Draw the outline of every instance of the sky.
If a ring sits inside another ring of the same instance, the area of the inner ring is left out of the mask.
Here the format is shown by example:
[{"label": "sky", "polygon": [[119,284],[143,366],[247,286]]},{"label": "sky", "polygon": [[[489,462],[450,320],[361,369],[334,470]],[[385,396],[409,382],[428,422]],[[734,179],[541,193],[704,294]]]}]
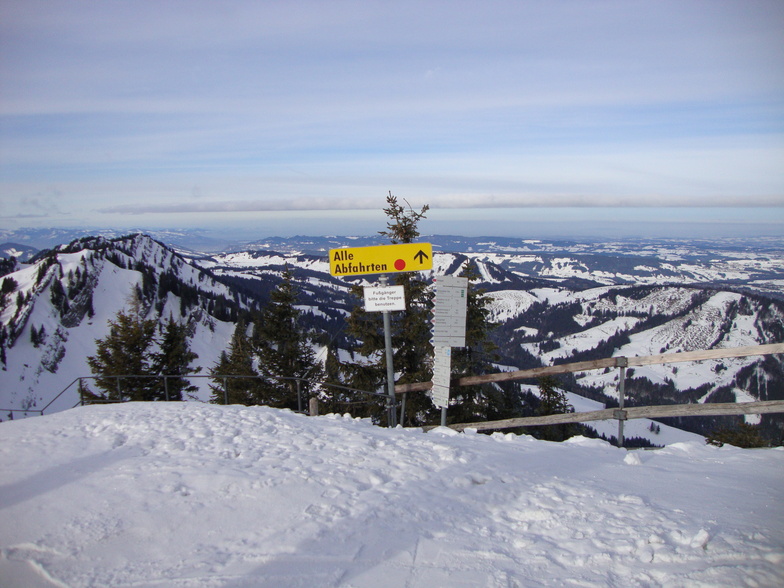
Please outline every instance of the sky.
[{"label": "sky", "polygon": [[434,1],[128,1],[0,0],[0,224],[5,227],[199,227],[273,235],[372,233],[385,228],[384,201],[389,192],[416,209],[427,203],[431,208],[421,228],[424,233],[534,236],[538,233],[629,236],[784,235],[784,4],[779,1]]}]

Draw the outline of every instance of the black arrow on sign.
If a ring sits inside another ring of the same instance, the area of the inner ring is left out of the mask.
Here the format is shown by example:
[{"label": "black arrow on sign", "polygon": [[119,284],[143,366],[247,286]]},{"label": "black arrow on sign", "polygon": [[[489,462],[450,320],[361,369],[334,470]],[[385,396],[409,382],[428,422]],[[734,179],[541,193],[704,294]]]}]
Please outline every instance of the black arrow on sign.
[{"label": "black arrow on sign", "polygon": [[423,264],[425,259],[428,258],[429,260],[429,256],[423,251],[421,250],[416,254],[415,254],[414,258],[419,260],[420,264]]}]

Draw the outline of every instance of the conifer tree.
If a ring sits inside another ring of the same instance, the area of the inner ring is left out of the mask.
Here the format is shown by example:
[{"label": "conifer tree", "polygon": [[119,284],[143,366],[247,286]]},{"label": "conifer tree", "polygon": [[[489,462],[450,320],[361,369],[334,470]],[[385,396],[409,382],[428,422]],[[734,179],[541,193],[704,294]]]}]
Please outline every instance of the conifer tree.
[{"label": "conifer tree", "polygon": [[104,391],[104,398],[120,400],[145,401],[154,400],[156,386],[153,378],[122,378],[118,383],[118,378],[105,376],[150,376],[154,374],[152,366],[154,358],[153,347],[156,329],[156,321],[142,318],[138,301],[133,301],[130,310],[120,310],[114,320],[109,320],[109,332],[105,338],[96,340],[96,354],[87,358],[92,373],[100,377],[95,380],[96,387]]},{"label": "conifer tree", "polygon": [[[227,399],[229,404],[256,405],[261,403],[263,397],[258,373],[254,367],[254,357],[247,324],[244,320],[239,320],[236,326],[227,350],[222,352],[219,360],[210,371],[214,384],[209,386],[213,393],[210,402],[217,404],[225,404]],[[224,377],[226,376],[241,376],[239,377]]]},{"label": "conifer tree", "polygon": [[300,311],[295,307],[297,298],[292,274],[288,267],[283,271],[282,280],[270,295],[270,301],[262,310],[254,325],[253,341],[258,360],[259,371],[264,380],[265,403],[275,407],[298,408],[297,382],[288,378],[302,378],[299,385],[303,397],[308,396],[313,388],[313,382],[320,382],[324,374],[321,365],[317,362],[308,337],[299,323]]},{"label": "conifer tree", "polygon": [[176,323],[170,316],[163,329],[158,352],[154,353],[152,369],[154,373],[163,376],[172,376],[158,381],[157,399],[166,400],[183,400],[183,393],[193,393],[198,389],[195,385],[191,385],[185,376],[192,373],[197,373],[202,368],[190,368],[191,363],[199,356],[190,349],[189,339],[190,335],[188,325]]},{"label": "conifer tree", "polygon": [[[563,390],[557,388],[557,380],[551,376],[539,377],[540,400],[536,415],[544,416],[558,414],[573,413],[574,409],[569,403]],[[560,424],[534,428],[535,436],[541,439],[553,441],[564,441],[573,435],[579,428],[573,424]]]},{"label": "conifer tree", "polygon": [[715,446],[721,447],[726,443],[741,448],[755,448],[764,447],[768,445],[760,433],[760,427],[741,422],[734,428],[720,428],[711,432],[706,438],[706,443]]},{"label": "conifer tree", "polygon": [[54,275],[50,289],[50,296],[52,304],[60,313],[61,317],[66,314],[70,306],[62,283],[58,277]]},{"label": "conifer tree", "polygon": [[324,380],[324,384],[334,384],[334,387],[327,385],[322,391],[321,400],[325,405],[326,412],[338,413],[343,412],[346,405],[355,400],[339,387],[343,385],[342,372],[342,367],[339,359],[337,350],[332,346],[328,346],[323,370]]},{"label": "conifer tree", "polygon": [[9,276],[4,278],[0,287],[0,308],[5,307],[7,298],[8,295],[13,292],[17,289],[18,285],[15,279]]},{"label": "conifer tree", "polygon": [[44,325],[42,324],[39,330],[33,324],[31,327],[31,342],[35,348],[37,348],[46,341],[46,333]]}]

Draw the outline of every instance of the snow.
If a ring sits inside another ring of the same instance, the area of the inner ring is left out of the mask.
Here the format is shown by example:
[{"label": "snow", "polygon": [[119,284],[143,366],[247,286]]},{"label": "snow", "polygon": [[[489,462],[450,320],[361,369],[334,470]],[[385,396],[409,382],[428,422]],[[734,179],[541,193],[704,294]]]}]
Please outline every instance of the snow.
[{"label": "snow", "polygon": [[[662,446],[685,442],[696,442],[701,444],[706,441],[703,436],[670,426],[648,419],[641,418],[624,421],[624,435],[626,439],[636,437],[649,439],[654,445]],[[586,398],[574,393],[566,392],[567,401],[574,409],[576,413],[600,410],[607,408],[605,404]],[[591,421],[583,423],[593,429],[599,436],[603,435],[608,439],[619,434],[618,420],[605,420],[603,421]],[[531,386],[526,387],[538,396],[538,388]],[[654,433],[651,429],[652,424],[658,432]]]},{"label": "snow", "polygon": [[630,330],[640,319],[633,317],[618,317],[591,328],[560,338],[561,347],[551,352],[543,353],[539,351],[539,343],[524,343],[520,346],[528,352],[539,356],[545,365],[551,364],[553,360],[571,356],[573,350],[584,351],[595,348],[600,342],[613,336],[616,332]]},{"label": "snow", "polygon": [[[36,281],[41,263],[25,266],[10,275],[19,283],[18,291],[31,297],[31,302],[23,306],[23,316],[15,318],[16,324],[24,326],[13,345],[6,352],[8,369],[0,370],[0,399],[3,410],[30,411],[26,414],[35,414],[45,407],[48,413],[73,407],[79,400],[77,379],[91,375],[86,357],[95,354],[95,340],[106,338],[109,328],[108,322],[114,319],[119,311],[127,310],[133,289],[142,283],[142,275],[139,271],[121,268],[90,250],[83,250],[75,253],[58,253],[58,264],[48,269],[51,280]],[[69,272],[87,272],[88,261],[94,304],[94,316],[87,315],[75,326],[65,327],[59,312],[52,306],[50,290],[51,281],[59,279],[61,267],[67,289]],[[200,367],[202,376],[217,363],[222,350],[226,349],[234,329],[234,324],[217,320],[204,312],[192,316],[194,335],[191,340],[191,349],[199,355],[193,367]],[[142,259],[162,264],[161,269],[174,269],[182,280],[204,291],[230,297],[227,287],[207,279],[201,271],[176,259],[165,249],[146,238],[129,243],[136,257],[129,257],[128,266]],[[185,320],[180,315],[180,299],[170,293],[165,300],[162,312],[157,317],[151,309],[150,318]],[[201,400],[209,399],[211,392],[207,378],[198,378],[193,381],[199,388],[198,395]],[[37,349],[31,342],[30,329],[45,327],[46,339]],[[7,305],[0,315],[0,324],[8,324],[18,311],[15,303]],[[17,417],[26,413],[16,412]]]},{"label": "snow", "polygon": [[488,293],[487,297],[489,300],[488,308],[494,322],[505,322],[525,312],[537,299],[534,295],[522,290],[504,290]]},{"label": "snow", "polygon": [[378,428],[363,420],[334,415],[310,417],[263,407],[219,406],[191,403],[146,403],[82,407],[46,416],[0,424],[0,503],[4,523],[0,528],[0,575],[4,586],[246,587],[285,586],[409,587],[458,586],[784,586],[784,511],[779,493],[784,477],[784,449],[744,450],[685,441],[657,451],[629,451],[581,437],[559,444],[508,434],[483,435],[440,428],[429,431]]}]

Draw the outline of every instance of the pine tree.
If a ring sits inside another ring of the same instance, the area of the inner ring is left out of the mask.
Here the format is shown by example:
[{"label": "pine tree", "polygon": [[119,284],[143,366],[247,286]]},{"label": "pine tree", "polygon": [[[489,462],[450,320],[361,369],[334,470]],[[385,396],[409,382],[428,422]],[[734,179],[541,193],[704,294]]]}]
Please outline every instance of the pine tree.
[{"label": "pine tree", "polygon": [[[342,368],[337,351],[334,347],[328,346],[324,363],[324,383],[327,384],[322,391],[320,395],[320,400],[327,412],[336,413],[344,412],[346,406],[356,400],[350,394],[339,387],[344,385],[342,377]],[[336,386],[329,386],[328,384],[333,384]]]},{"label": "pine tree", "polygon": [[144,401],[153,400],[156,396],[156,387],[154,378],[135,377],[131,378],[119,378],[109,376],[152,376],[154,372],[152,366],[154,358],[153,353],[153,345],[155,341],[156,324],[155,320],[147,320],[142,317],[139,302],[132,302],[130,311],[120,310],[114,320],[109,320],[109,334],[103,339],[96,340],[96,354],[87,358],[88,363],[94,375],[99,376],[95,381],[96,386],[104,392],[103,398],[118,400]]},{"label": "pine tree", "polygon": [[258,373],[254,367],[254,360],[252,347],[248,332],[248,324],[243,320],[238,320],[227,351],[223,351],[218,362],[210,371],[214,384],[209,386],[213,393],[210,402],[217,404],[241,404],[247,406],[261,404],[263,397]]},{"label": "pine tree", "polygon": [[288,378],[301,378],[299,385],[301,394],[306,398],[316,387],[312,385],[321,381],[323,374],[322,366],[317,362],[308,337],[299,324],[300,312],[296,307],[297,298],[292,274],[288,266],[283,273],[281,283],[270,293],[270,301],[263,309],[254,326],[254,348],[259,360],[259,369],[264,381],[264,389],[266,403],[272,406],[298,409],[297,381]]},{"label": "pine tree", "polygon": [[42,324],[39,331],[34,325],[31,325],[31,342],[35,348],[37,348],[46,341],[46,333],[44,325]]},{"label": "pine tree", "polygon": [[[569,403],[563,390],[557,388],[557,380],[551,376],[539,377],[540,400],[536,415],[543,416],[570,413],[574,412],[574,408]],[[541,439],[553,441],[563,441],[574,435],[577,428],[574,424],[560,424],[540,427],[536,427],[533,432],[535,436]]]},{"label": "pine tree", "polygon": [[185,377],[189,374],[198,373],[201,368],[190,368],[191,363],[199,356],[190,349],[189,339],[190,335],[188,325],[176,323],[170,316],[162,332],[159,351],[153,354],[152,372],[162,376],[176,376],[159,379],[156,399],[165,400],[183,400],[183,393],[193,393],[198,389],[195,385],[191,385]]},{"label": "pine tree", "polygon": [[745,423],[739,423],[735,428],[720,428],[710,433],[706,438],[706,443],[715,446],[721,447],[726,443],[741,448],[756,448],[768,446],[768,444],[760,433],[759,427]]},{"label": "pine tree", "polygon": [[8,294],[12,293],[17,289],[18,285],[15,279],[9,276],[4,278],[0,287],[0,308],[5,307]]},{"label": "pine tree", "polygon": [[52,304],[59,312],[61,317],[66,314],[70,306],[63,286],[61,280],[54,275],[50,289],[50,296]]}]

